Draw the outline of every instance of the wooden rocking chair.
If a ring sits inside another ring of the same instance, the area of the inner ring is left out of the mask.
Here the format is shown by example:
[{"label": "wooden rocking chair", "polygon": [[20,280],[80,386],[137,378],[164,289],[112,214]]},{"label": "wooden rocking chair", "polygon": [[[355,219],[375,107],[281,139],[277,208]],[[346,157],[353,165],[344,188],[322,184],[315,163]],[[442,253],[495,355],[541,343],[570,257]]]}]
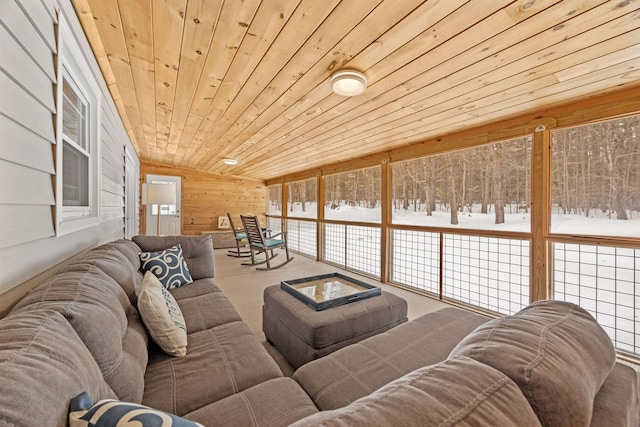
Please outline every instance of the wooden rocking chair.
[{"label": "wooden rocking chair", "polygon": [[[257,270],[269,270],[281,267],[294,259],[293,257],[290,257],[286,241],[286,232],[278,233],[272,236],[266,237],[264,232],[260,225],[257,216],[247,216],[241,215],[241,219],[245,229],[246,237],[249,243],[249,247],[251,259],[251,263],[244,263],[241,265],[258,265],[266,263],[268,267],[264,268],[256,267]],[[278,265],[272,266],[270,261],[278,255],[272,251],[277,248],[284,248],[286,253],[286,260]],[[261,261],[257,261],[255,256],[261,253],[265,253],[265,260]],[[282,239],[275,238],[280,235]]]},{"label": "wooden rocking chair", "polygon": [[251,256],[251,251],[247,250],[241,249],[241,242],[242,244],[242,248],[244,248],[247,238],[243,228],[238,229],[235,227],[230,213],[226,213],[229,220],[229,224],[234,234],[235,241],[237,248],[236,250],[228,250],[228,256],[239,257],[247,257]]}]

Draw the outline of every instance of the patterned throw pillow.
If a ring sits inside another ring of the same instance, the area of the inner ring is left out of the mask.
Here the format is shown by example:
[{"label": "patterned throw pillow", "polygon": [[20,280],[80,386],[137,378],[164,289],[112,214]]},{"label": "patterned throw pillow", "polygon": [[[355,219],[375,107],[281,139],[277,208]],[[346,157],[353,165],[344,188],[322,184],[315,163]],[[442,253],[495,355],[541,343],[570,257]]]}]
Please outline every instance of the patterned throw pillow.
[{"label": "patterned throw pillow", "polygon": [[185,321],[181,311],[175,299],[167,289],[166,290],[152,272],[146,272],[141,287],[140,294],[138,298],[138,309],[143,321],[155,343],[169,355],[181,357],[187,354],[187,337]]},{"label": "patterned throw pillow", "polygon": [[151,271],[160,281],[166,289],[172,289],[187,284],[192,283],[193,281],[182,253],[181,245],[179,244],[163,251],[151,252],[144,252],[139,254],[143,271]]},{"label": "patterned throw pillow", "polygon": [[186,420],[177,416],[137,404],[108,399],[99,401],[94,404],[87,393],[83,392],[70,401],[69,427],[113,427],[121,425],[127,425],[143,427],[205,427],[201,424]]}]

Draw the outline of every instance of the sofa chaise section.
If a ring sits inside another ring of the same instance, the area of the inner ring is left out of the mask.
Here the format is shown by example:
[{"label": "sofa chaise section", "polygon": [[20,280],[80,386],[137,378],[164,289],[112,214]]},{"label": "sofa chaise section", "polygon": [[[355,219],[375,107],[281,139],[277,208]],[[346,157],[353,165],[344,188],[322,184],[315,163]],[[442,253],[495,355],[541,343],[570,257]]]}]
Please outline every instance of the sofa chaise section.
[{"label": "sofa chaise section", "polygon": [[346,347],[300,367],[292,376],[300,383],[319,409],[324,410],[340,408],[362,397],[366,396],[390,382],[417,369],[437,363],[446,359],[449,353],[462,339],[479,325],[491,319],[469,311],[453,307],[447,307],[427,314],[383,333]]}]

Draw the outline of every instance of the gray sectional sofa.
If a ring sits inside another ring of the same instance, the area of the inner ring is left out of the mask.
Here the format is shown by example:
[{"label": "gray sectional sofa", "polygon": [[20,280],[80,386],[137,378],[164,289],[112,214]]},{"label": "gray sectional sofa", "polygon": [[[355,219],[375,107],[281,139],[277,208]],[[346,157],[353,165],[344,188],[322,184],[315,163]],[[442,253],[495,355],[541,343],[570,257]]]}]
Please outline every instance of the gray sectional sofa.
[{"label": "gray sectional sofa", "polygon": [[[215,283],[211,237],[138,237],[117,241],[93,249],[33,290],[0,322],[0,426],[66,426],[70,399],[86,391],[92,400],[115,399],[147,405],[210,426],[389,426],[461,425],[486,426],[638,426],[638,377],[635,370],[616,362],[615,353],[607,335],[586,312],[573,304],[542,301],[513,316],[493,320],[453,307],[431,313],[302,366],[291,378],[285,377]],[[180,243],[194,283],[170,290],[184,316],[188,337],[187,356],[176,358],[163,353],[151,340],[136,309],[137,289],[143,280],[138,253],[166,249]]]}]

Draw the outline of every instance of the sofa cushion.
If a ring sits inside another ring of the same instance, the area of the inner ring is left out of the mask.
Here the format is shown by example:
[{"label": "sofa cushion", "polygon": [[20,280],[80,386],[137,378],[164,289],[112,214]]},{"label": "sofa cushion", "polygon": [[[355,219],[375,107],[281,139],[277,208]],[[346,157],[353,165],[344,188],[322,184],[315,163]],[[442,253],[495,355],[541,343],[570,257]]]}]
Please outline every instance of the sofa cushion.
[{"label": "sofa cushion", "polygon": [[70,399],[83,391],[88,391],[95,399],[115,398],[114,393],[105,382],[98,366],[89,351],[68,322],[59,312],[47,310],[35,310],[11,314],[0,321],[0,425],[17,427],[48,426],[66,426],[68,418],[68,406]]},{"label": "sofa cushion", "polygon": [[519,389],[507,376],[496,370],[466,357],[460,357],[416,370],[392,382],[370,395],[362,398],[343,408],[327,411],[323,411],[294,423],[294,427],[323,426],[365,427],[378,426],[491,426],[512,427],[521,426],[534,427],[540,425],[538,419]]},{"label": "sofa cushion", "polygon": [[69,427],[112,427],[118,425],[135,425],[139,427],[152,427],[168,425],[174,427],[205,427],[201,424],[189,421],[171,414],[153,409],[142,405],[110,399],[104,399],[94,403],[85,391],[71,400],[69,411]]},{"label": "sofa cushion", "polygon": [[640,426],[640,404],[639,400],[640,382],[640,374],[635,369],[617,362],[615,367],[607,378],[595,397],[593,411],[593,415],[590,426],[595,427],[626,426]]},{"label": "sofa cushion", "polygon": [[109,372],[103,373],[105,379],[119,399],[137,403],[141,402],[144,389],[144,374],[148,360],[148,353],[147,349],[148,341],[148,336],[141,319],[137,311],[132,305],[127,310],[127,326],[124,337],[122,339],[122,354],[120,362]]},{"label": "sofa cushion", "polygon": [[188,333],[194,333],[227,323],[241,321],[242,319],[226,295],[221,292],[215,292],[189,298],[184,298],[176,300],[183,314]]},{"label": "sofa cushion", "polygon": [[154,341],[167,354],[181,357],[187,354],[187,330],[182,312],[176,301],[166,288],[165,289],[153,272],[147,271],[144,277],[138,301],[138,309],[145,325]]},{"label": "sofa cushion", "polygon": [[183,257],[181,246],[179,244],[160,251],[152,252],[144,252],[140,253],[141,267],[144,271],[153,273],[167,290],[182,286],[193,282],[186,263]]},{"label": "sofa cushion", "polygon": [[36,288],[16,304],[12,312],[30,311],[44,309],[54,310],[63,313],[93,356],[112,389],[117,392],[117,397],[129,401],[140,401],[143,391],[143,382],[146,359],[146,339],[133,339],[128,342],[128,352],[123,352],[123,342],[128,332],[129,321],[137,319],[135,315],[128,316],[127,312],[133,309],[123,289],[111,278],[95,265],[85,262],[75,262],[47,281]]},{"label": "sofa cushion", "polygon": [[295,381],[287,377],[282,377],[269,380],[254,386],[248,389],[225,398],[185,415],[186,419],[196,421],[209,426],[285,426],[318,412],[317,408],[306,394]]},{"label": "sofa cushion", "polygon": [[144,252],[150,252],[159,251],[175,245],[180,244],[188,267],[192,278],[195,280],[205,278],[210,278],[214,276],[214,256],[211,235],[199,236],[146,236],[139,235],[131,238]]},{"label": "sofa cushion", "polygon": [[594,398],[615,364],[616,354],[610,339],[602,328],[591,315],[577,305],[559,301],[540,301],[529,306],[514,315],[493,320],[479,327],[465,338],[452,350],[450,357],[467,356],[493,367],[509,376],[521,389],[544,426],[588,426],[591,420]]},{"label": "sofa cushion", "polygon": [[170,290],[171,293],[177,301],[180,301],[181,299],[190,298],[212,293],[220,293],[222,292],[214,282],[213,278],[206,278],[202,279],[195,279],[193,283],[189,284],[189,286],[184,286],[176,288]]},{"label": "sofa cushion", "polygon": [[151,348],[149,361],[145,377],[145,391],[142,403],[151,407],[182,416],[197,409],[270,379],[283,376],[279,368],[245,323],[241,322],[233,322],[188,335],[188,351],[186,357],[174,358]]},{"label": "sofa cushion", "polygon": [[340,408],[349,404],[359,398],[366,396],[388,383],[416,369],[440,362],[445,359],[458,342],[479,325],[489,320],[489,318],[456,307],[447,307],[435,312],[429,313],[407,323],[398,326],[384,333],[351,345],[300,367],[292,377],[300,383],[319,409],[323,410]]},{"label": "sofa cushion", "polygon": [[136,285],[140,285],[141,279],[139,272],[140,266],[140,260],[138,254],[140,251],[139,247],[129,240],[122,239],[98,247],[90,251],[82,257],[81,261],[93,264],[99,268],[118,283],[123,289],[129,298],[132,304],[135,305],[137,300],[136,291]]}]

